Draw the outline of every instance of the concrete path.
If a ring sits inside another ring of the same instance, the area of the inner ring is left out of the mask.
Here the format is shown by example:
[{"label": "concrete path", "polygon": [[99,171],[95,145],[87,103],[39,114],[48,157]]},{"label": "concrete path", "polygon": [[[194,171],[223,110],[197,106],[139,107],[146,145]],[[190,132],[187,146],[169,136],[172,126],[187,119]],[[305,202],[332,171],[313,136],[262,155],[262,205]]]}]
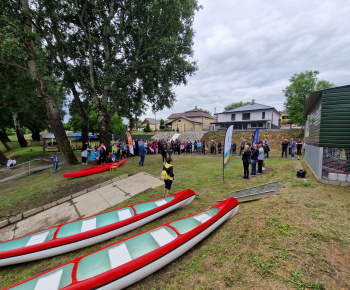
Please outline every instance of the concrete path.
[{"label": "concrete path", "polygon": [[57,225],[77,219],[98,213],[135,195],[148,189],[153,189],[164,184],[160,179],[146,173],[139,173],[99,188],[95,190],[88,192],[73,199],[53,207],[13,224],[0,229],[0,241],[6,240],[25,235],[26,234]]}]

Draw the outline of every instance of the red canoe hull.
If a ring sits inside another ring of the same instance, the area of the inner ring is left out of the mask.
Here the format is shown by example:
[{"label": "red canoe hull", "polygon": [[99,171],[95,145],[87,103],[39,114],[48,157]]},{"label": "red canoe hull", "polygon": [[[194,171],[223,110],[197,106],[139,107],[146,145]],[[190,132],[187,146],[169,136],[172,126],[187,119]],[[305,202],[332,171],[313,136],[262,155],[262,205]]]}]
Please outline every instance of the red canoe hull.
[{"label": "red canoe hull", "polygon": [[[189,203],[194,199],[195,195],[194,191],[190,189],[186,189],[170,196],[175,198],[165,204],[153,209],[137,214],[127,219],[88,231],[73,235],[61,238],[56,238],[59,231],[65,225],[79,221],[77,220],[46,229],[26,235],[27,236],[46,231],[51,229],[55,229],[54,239],[43,243],[0,252],[0,266],[4,266],[8,265],[36,260],[53,256],[81,248],[112,238],[141,226],[177,208],[185,205]],[[117,211],[123,209],[123,208],[119,208],[113,210],[80,219],[81,220],[86,220],[103,214]],[[136,204],[123,207],[126,208],[131,208],[136,214],[135,206],[140,205],[140,204]],[[12,240],[20,239],[26,236],[22,236]],[[152,202],[158,200],[149,201],[141,204]],[[9,241],[4,241],[3,244]]]},{"label": "red canoe hull", "polygon": [[114,165],[118,164],[118,166],[119,166],[123,165],[126,161],[127,160],[123,160],[121,161],[104,164],[94,166],[77,171],[64,174],[63,176],[69,178],[73,178],[86,176],[95,174],[110,170],[110,168]]},{"label": "red canoe hull", "polygon": [[[71,261],[67,263],[16,285],[15,286],[28,282],[43,275],[47,274],[67,265],[71,265],[72,269],[71,276],[71,282],[63,289],[121,289],[126,287],[160,269],[183,254],[202,240],[224,222],[233,217],[237,212],[239,205],[238,201],[231,197],[210,209],[219,209],[217,214],[194,229],[182,234],[176,231],[178,237],[173,241],[168,243],[163,246],[122,265],[87,279],[78,281],[77,270],[79,262],[83,259],[97,252],[116,246],[136,237],[143,234],[165,226],[174,229],[171,225],[174,221],[170,222],[128,238],[103,248]],[[190,216],[198,215],[199,213]]]}]

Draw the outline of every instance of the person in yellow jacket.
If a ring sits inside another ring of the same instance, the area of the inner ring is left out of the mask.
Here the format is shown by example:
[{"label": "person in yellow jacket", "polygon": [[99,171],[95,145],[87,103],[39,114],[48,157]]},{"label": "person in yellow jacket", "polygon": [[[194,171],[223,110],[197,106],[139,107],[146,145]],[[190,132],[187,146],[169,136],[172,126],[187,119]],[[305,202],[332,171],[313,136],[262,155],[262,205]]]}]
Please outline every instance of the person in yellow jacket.
[{"label": "person in yellow jacket", "polygon": [[171,164],[172,163],[172,159],[167,157],[166,162],[163,166],[163,170],[165,170],[166,171],[168,176],[167,179],[164,180],[165,184],[164,192],[163,197],[168,197],[170,192],[172,183],[174,178],[173,167]]}]

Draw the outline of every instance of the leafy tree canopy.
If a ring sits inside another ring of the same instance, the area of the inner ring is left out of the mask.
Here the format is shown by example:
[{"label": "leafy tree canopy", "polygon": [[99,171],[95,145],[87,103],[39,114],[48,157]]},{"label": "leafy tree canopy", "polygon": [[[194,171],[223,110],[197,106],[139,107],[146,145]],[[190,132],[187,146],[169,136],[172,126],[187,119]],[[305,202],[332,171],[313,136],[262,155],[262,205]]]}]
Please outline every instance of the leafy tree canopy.
[{"label": "leafy tree canopy", "polygon": [[[82,125],[82,121],[77,109],[74,103],[71,103],[69,110],[71,116],[66,126],[71,130],[75,132],[80,132]],[[122,122],[122,119],[116,112],[111,119],[109,123],[109,131],[114,134],[121,134],[125,132],[125,126]],[[89,106],[86,111],[87,111],[89,118],[89,124],[90,132],[94,133],[98,133],[98,114],[94,105],[89,103]]]},{"label": "leafy tree canopy", "polygon": [[162,118],[160,121],[160,125],[164,125],[164,120]]},{"label": "leafy tree canopy", "polygon": [[228,105],[224,108],[226,111],[230,110],[246,105],[250,104],[252,102],[245,102],[239,101],[241,102],[235,102]]},{"label": "leafy tree canopy", "polygon": [[318,80],[317,76],[320,72],[315,70],[316,71],[305,71],[298,74],[294,74],[289,80],[291,84],[288,86],[286,88],[283,92],[286,98],[284,105],[287,113],[288,113],[290,121],[293,123],[297,123],[300,125],[304,125],[306,120],[302,113],[307,102],[311,92],[315,91],[334,87],[334,84],[325,80]]}]

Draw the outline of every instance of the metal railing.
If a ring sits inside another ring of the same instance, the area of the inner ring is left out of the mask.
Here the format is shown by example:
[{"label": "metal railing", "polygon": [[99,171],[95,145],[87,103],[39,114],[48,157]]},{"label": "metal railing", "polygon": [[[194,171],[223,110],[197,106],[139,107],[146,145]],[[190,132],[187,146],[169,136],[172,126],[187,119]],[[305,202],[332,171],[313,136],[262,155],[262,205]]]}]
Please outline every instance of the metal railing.
[{"label": "metal railing", "polygon": [[0,183],[1,183],[19,178],[29,175],[35,172],[47,169],[51,167],[52,167],[52,163],[50,161],[43,159],[34,159],[29,161],[18,164],[8,169],[9,168],[1,169],[0,172]]}]

